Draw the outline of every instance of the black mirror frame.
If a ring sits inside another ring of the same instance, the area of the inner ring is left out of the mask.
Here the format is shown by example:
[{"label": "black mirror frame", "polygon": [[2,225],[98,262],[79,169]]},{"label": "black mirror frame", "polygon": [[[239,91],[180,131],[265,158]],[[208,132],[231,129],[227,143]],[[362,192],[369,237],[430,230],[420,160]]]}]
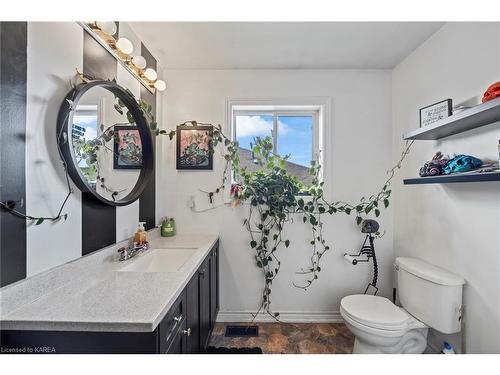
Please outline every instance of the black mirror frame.
[{"label": "black mirror frame", "polygon": [[[154,151],[152,135],[148,124],[135,98],[128,93],[124,88],[112,81],[102,80],[98,80],[80,84],[68,93],[62,103],[58,114],[57,125],[57,140],[61,155],[66,163],[68,172],[71,178],[78,188],[83,192],[91,193],[99,202],[113,206],[123,206],[131,204],[139,198],[147,184],[154,171]],[[142,165],[138,180],[130,193],[122,199],[117,201],[109,200],[98,194],[90,185],[77,166],[76,161],[76,156],[71,145],[71,141],[73,112],[78,102],[85,92],[95,87],[101,87],[106,89],[111,92],[123,102],[134,118],[141,140],[143,154]]]}]

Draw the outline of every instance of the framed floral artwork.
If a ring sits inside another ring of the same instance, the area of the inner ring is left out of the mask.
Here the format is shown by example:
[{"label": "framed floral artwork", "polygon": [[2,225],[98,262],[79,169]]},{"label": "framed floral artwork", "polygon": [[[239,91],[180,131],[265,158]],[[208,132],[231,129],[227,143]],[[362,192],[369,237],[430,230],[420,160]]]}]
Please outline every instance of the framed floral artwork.
[{"label": "framed floral artwork", "polygon": [[116,125],[114,128],[114,136],[115,140],[114,145],[114,158],[113,169],[142,169],[142,156],[143,156],[141,140],[137,126],[128,126]]},{"label": "framed floral artwork", "polygon": [[213,152],[211,151],[212,145],[211,141],[213,132],[213,126],[203,126],[199,125],[195,126],[184,126],[186,125],[177,127],[176,165],[178,170],[213,170]]}]

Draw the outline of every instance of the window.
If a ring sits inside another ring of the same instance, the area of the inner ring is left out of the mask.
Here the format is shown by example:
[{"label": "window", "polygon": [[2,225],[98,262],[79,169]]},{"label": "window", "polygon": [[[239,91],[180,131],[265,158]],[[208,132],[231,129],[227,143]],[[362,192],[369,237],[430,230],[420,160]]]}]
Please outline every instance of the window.
[{"label": "window", "polygon": [[97,105],[78,105],[73,115],[72,138],[73,145],[78,166],[84,175],[91,184],[95,184],[97,176],[97,172],[96,169],[87,163],[85,143],[96,139],[98,134],[99,110]]},{"label": "window", "polygon": [[252,147],[255,137],[271,136],[274,147],[274,152],[282,156],[289,155],[286,167],[287,171],[307,185],[311,183],[313,177],[309,174],[310,160],[318,160],[320,151],[319,143],[319,109],[315,108],[295,106],[280,106],[279,108],[268,106],[254,107],[237,106],[232,112],[233,126],[233,138],[239,142],[240,164],[250,170],[257,170],[261,167],[253,159]]}]

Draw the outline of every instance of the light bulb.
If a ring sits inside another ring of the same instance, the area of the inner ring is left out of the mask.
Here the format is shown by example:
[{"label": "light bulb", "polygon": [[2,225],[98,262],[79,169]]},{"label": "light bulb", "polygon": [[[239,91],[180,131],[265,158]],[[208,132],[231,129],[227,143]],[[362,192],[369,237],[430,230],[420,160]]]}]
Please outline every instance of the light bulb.
[{"label": "light bulb", "polygon": [[103,22],[97,21],[96,24],[97,27],[104,32],[109,35],[114,35],[117,31],[116,23],[112,21]]},{"label": "light bulb", "polygon": [[145,70],[144,75],[147,79],[151,81],[155,81],[157,78],[157,74],[155,70],[151,68],[149,68]]},{"label": "light bulb", "polygon": [[125,54],[131,54],[133,51],[133,45],[131,41],[127,39],[122,37],[121,39],[120,37],[116,43],[116,46],[119,51]]},{"label": "light bulb", "polygon": [[131,60],[134,66],[135,66],[140,69],[144,69],[146,66],[146,62],[145,58],[139,55],[137,56],[133,56]]},{"label": "light bulb", "polygon": [[162,80],[157,80],[154,84],[154,86],[157,90],[162,91],[164,91],[166,88],[166,83]]}]

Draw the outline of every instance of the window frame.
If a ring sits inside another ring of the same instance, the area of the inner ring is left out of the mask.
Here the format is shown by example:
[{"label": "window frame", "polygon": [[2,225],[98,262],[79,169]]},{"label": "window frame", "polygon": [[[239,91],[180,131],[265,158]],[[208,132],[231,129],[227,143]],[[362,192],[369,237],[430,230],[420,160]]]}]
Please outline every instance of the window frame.
[{"label": "window frame", "polygon": [[[321,165],[320,176],[320,180],[324,182],[323,188],[324,194],[326,199],[332,200],[333,196],[332,185],[330,181],[332,177],[333,159],[333,101],[332,97],[326,96],[291,96],[287,97],[226,97],[225,102],[224,128],[232,140],[236,140],[235,133],[235,125],[234,112],[239,112],[246,111],[256,113],[261,113],[266,110],[271,111],[278,111],[282,113],[286,113],[293,108],[292,112],[296,113],[301,110],[305,112],[316,112],[316,118],[313,137],[313,154],[315,158]],[[227,172],[228,182],[228,187],[230,187],[231,183],[235,183],[233,170],[232,169]],[[231,200],[229,193],[224,200],[228,204]]]},{"label": "window frame", "polygon": [[[273,152],[279,155],[279,138],[280,138],[278,126],[279,117],[312,117],[313,122],[312,127],[312,147],[311,151],[312,159],[317,161],[321,152],[320,141],[319,109],[315,110],[311,109],[312,110],[287,108],[289,109],[275,110],[246,110],[242,109],[233,111],[231,124],[232,130],[232,139],[233,141],[237,140],[237,135],[236,116],[273,116],[273,128],[271,133],[273,142]],[[305,167],[311,167],[309,165]]]},{"label": "window frame", "polygon": [[[273,109],[266,108],[267,106],[261,106],[261,109],[257,108],[249,109],[233,109],[231,112],[231,120],[230,124],[231,132],[231,140],[237,141],[237,135],[236,116],[273,116],[273,121],[272,137],[273,143],[273,152],[279,154],[279,136],[278,125],[279,117],[312,117],[312,142],[311,159],[321,163],[323,150],[321,140],[322,132],[320,120],[321,114],[321,107],[306,108],[304,105],[283,105],[279,106],[270,106],[277,108]],[[234,170],[231,170],[231,183],[239,182],[235,178]],[[324,180],[323,170],[320,170],[320,181]],[[310,164],[304,167],[309,168]]]}]

